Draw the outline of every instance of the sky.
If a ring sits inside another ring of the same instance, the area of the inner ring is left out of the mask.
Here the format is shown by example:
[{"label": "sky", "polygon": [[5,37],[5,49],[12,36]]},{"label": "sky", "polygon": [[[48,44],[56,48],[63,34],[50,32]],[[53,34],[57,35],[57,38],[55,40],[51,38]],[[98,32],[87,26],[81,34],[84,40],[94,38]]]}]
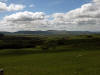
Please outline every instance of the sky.
[{"label": "sky", "polygon": [[11,32],[20,31],[29,31],[44,30],[42,31],[49,30],[59,30],[76,31],[100,31],[100,0],[0,0],[0,31],[7,31]]}]

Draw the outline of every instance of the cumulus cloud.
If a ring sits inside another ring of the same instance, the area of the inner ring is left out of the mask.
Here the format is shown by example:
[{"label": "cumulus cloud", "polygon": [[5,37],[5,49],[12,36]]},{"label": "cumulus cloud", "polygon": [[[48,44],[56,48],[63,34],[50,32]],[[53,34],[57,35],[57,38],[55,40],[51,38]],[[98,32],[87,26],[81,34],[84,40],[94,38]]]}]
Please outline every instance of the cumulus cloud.
[{"label": "cumulus cloud", "polygon": [[4,28],[0,29],[1,30],[7,27],[8,27],[7,30],[9,29],[9,31],[13,31],[26,30],[37,30],[40,26],[41,28],[41,24],[42,26],[47,25],[48,22],[47,17],[48,17],[45,13],[41,12],[37,12],[33,13],[34,12],[23,11],[25,12],[20,12],[7,16],[6,15],[0,23],[1,26],[2,24]]},{"label": "cumulus cloud", "polygon": [[100,0],[93,0],[93,2],[100,2]]},{"label": "cumulus cloud", "polygon": [[7,5],[6,3],[0,2],[0,12],[5,11],[16,11],[21,10],[26,6],[19,4],[13,4]]},{"label": "cumulus cloud", "polygon": [[[49,15],[44,14],[46,13],[40,12],[35,12],[35,13],[27,11],[21,12],[16,13],[8,16],[5,16],[0,24],[3,25],[2,28],[3,30],[3,27],[8,27],[10,32],[11,29],[13,29],[13,31],[26,30],[70,30],[75,31],[73,30],[80,31],[78,30],[87,31],[100,31],[100,3],[99,3],[100,1],[98,0],[93,0],[92,2],[82,5],[81,7],[70,11],[66,13],[56,13]],[[4,5],[3,5],[4,7],[6,6]],[[3,8],[2,10],[4,10]]]},{"label": "cumulus cloud", "polygon": [[34,12],[23,11],[25,12],[19,12],[8,16],[4,17],[4,20],[9,21],[14,21],[12,22],[21,21],[30,21],[43,20],[45,17],[45,13],[41,12],[37,12],[33,13]]},{"label": "cumulus cloud", "polygon": [[[61,23],[63,25],[67,25],[65,26],[70,25],[68,26],[72,25],[77,27],[76,28],[77,30],[80,26],[80,31],[83,27],[83,30],[88,28],[90,30],[91,29],[92,31],[92,27],[96,27],[95,31],[96,30],[98,30],[97,26],[100,28],[99,24],[100,26],[100,4],[97,2],[100,2],[99,0],[93,0],[93,2],[82,5],[81,7],[70,11],[66,13],[57,13],[53,14],[53,19],[54,17],[53,22],[57,23],[55,24],[60,24]],[[88,26],[90,27],[87,27]]]}]

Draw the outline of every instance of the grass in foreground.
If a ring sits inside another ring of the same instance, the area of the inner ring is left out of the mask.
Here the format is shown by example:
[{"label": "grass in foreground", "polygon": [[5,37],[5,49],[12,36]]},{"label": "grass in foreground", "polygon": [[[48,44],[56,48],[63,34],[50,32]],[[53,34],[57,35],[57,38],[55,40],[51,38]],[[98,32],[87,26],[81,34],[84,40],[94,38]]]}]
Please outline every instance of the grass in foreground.
[{"label": "grass in foreground", "polygon": [[5,75],[100,75],[100,50],[86,50],[82,49],[78,50],[74,49],[67,51],[62,52],[64,51],[55,52],[57,51],[52,52],[48,52],[34,51],[34,49],[22,49],[20,50],[1,50],[0,53],[0,67],[4,68],[5,72]]}]

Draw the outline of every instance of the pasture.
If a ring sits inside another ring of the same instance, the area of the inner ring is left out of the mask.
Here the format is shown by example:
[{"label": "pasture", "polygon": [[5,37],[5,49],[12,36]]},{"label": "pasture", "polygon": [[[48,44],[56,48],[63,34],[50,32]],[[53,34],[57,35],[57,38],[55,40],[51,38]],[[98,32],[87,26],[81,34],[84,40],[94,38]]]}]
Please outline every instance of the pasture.
[{"label": "pasture", "polygon": [[41,47],[30,48],[14,49],[0,49],[0,68],[3,68],[4,70],[4,75],[100,75],[100,50],[99,43],[100,43],[99,39],[94,39],[90,40],[88,39],[84,40],[80,38],[76,39],[78,37],[74,36],[74,40],[70,39],[66,45],[57,46],[56,48],[48,50],[45,51],[41,49]]}]

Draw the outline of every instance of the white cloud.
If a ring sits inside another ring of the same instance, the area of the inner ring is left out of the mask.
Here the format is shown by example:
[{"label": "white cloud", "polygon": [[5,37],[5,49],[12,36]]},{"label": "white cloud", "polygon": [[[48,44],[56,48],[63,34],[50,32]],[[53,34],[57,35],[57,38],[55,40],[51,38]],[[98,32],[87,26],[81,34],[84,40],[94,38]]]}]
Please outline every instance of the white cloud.
[{"label": "white cloud", "polygon": [[[14,14],[7,16],[6,15],[0,23],[0,25],[2,25],[0,29],[1,30],[6,29],[4,28],[8,28],[8,31],[12,31],[27,30],[51,30],[49,29],[54,30],[75,30],[79,31],[77,30],[88,31],[100,31],[100,5],[99,0],[94,0],[90,3],[88,3],[83,5],[79,8],[72,10],[66,13],[55,13],[51,15],[46,15],[45,13],[41,12],[35,12],[35,13],[27,11],[23,12],[18,12]],[[6,7],[5,3],[4,5],[3,3],[3,7]],[[2,10],[4,10],[3,8]]]},{"label": "white cloud", "polygon": [[15,11],[22,10],[25,6],[24,5],[16,4],[10,4],[8,7],[8,11]]},{"label": "white cloud", "polygon": [[93,2],[100,2],[100,0],[93,0]]},{"label": "white cloud", "polygon": [[4,20],[14,22],[12,21],[17,22],[18,22],[21,21],[19,22],[24,21],[30,21],[43,20],[45,17],[45,13],[41,12],[37,12],[33,13],[34,12],[23,11],[25,12],[19,12],[8,16],[4,17]]},{"label": "white cloud", "polygon": [[7,4],[2,2],[0,2],[0,12],[5,11],[16,11],[21,10],[26,6],[19,4],[11,4],[7,6]]},{"label": "white cloud", "polygon": [[36,6],[32,4],[28,6],[31,8],[34,8]]},{"label": "white cloud", "polygon": [[69,25],[78,25],[79,27],[83,27],[80,25],[83,25],[85,27],[89,26],[91,29],[92,25],[99,25],[100,23],[100,4],[97,2],[100,0],[95,0],[95,3],[91,3],[93,2],[85,4],[80,7],[82,8],[78,8],[74,10],[70,11],[66,13],[57,13],[53,14],[54,20],[53,21],[59,24],[61,23],[62,24],[67,25],[71,26]]},{"label": "white cloud", "polygon": [[35,28],[39,28],[37,27],[43,25],[41,26],[46,25],[47,25],[48,22],[47,17],[45,14],[46,13],[41,12],[37,12],[33,13],[34,12],[23,11],[25,12],[20,12],[7,16],[6,15],[0,23],[0,25],[4,25],[2,27],[2,29],[0,29],[1,30],[5,29],[6,27],[7,29],[7,31],[13,31],[26,30],[38,30]]}]

